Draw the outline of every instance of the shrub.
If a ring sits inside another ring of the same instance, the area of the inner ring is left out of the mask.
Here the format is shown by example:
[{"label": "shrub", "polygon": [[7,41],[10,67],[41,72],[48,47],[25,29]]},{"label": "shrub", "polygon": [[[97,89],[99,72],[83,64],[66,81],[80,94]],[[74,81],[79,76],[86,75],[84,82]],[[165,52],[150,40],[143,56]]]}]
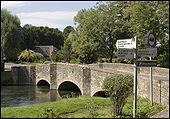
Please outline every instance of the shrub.
[{"label": "shrub", "polygon": [[44,112],[40,113],[38,116],[38,118],[58,118],[58,114],[57,116],[51,108],[46,108]]},{"label": "shrub", "polygon": [[104,61],[101,57],[98,61],[100,63],[104,63]]},{"label": "shrub", "polygon": [[55,54],[51,53],[50,56],[50,60],[53,62],[55,62],[57,57],[56,56]]},{"label": "shrub", "polygon": [[117,75],[112,75],[105,78],[102,85],[103,90],[105,91],[108,96],[110,96],[111,106],[111,115],[116,116],[122,115],[122,110],[124,106],[124,105],[126,102],[126,98],[130,95],[132,94],[133,90],[133,76],[129,75],[115,74]]},{"label": "shrub", "polygon": [[45,59],[43,55],[39,53],[37,53],[32,50],[27,50],[27,49],[23,51],[22,51],[18,57],[19,62],[20,61],[29,62],[44,62]]}]

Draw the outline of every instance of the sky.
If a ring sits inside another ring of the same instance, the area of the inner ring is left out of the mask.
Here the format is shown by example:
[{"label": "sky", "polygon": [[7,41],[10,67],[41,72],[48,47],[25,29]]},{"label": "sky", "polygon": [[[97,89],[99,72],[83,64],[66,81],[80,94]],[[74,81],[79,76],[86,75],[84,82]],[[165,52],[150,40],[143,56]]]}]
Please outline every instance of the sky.
[{"label": "sky", "polygon": [[76,16],[79,10],[92,8],[95,6],[97,1],[1,1],[1,9],[5,9],[9,11],[12,15],[16,15],[20,20],[21,22],[21,26],[23,26],[26,24],[30,24],[34,26],[47,26],[51,28],[57,28],[61,31],[63,31],[66,26],[71,26],[75,28],[77,27],[74,23],[74,16]]}]

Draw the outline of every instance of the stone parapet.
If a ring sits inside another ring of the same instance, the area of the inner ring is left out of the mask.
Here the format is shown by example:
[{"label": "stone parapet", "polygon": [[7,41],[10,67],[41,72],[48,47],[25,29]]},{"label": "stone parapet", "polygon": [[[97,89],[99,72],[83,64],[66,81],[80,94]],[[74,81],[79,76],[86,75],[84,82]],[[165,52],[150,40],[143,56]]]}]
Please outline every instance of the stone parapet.
[{"label": "stone parapet", "polygon": [[[58,89],[62,83],[66,82],[70,82],[75,84],[80,90],[83,96],[84,95],[93,96],[96,92],[102,91],[102,83],[105,77],[110,75],[119,74],[128,74],[133,75],[134,73],[134,67],[132,64],[110,63],[91,64],[87,65],[72,64],[66,63],[53,63],[49,64],[44,64],[33,66],[26,65],[26,66],[20,65],[22,66],[16,66],[12,67],[12,70],[13,84],[18,85],[37,85],[37,84],[40,80],[44,80],[48,82],[50,85],[50,89]],[[153,67],[153,101],[167,105],[169,105],[169,69],[156,67]],[[149,98],[150,96],[149,91],[150,87],[149,82],[149,68],[147,67],[138,67],[137,69],[138,73],[137,78],[138,83],[137,84],[137,95],[142,97],[146,97]]]}]

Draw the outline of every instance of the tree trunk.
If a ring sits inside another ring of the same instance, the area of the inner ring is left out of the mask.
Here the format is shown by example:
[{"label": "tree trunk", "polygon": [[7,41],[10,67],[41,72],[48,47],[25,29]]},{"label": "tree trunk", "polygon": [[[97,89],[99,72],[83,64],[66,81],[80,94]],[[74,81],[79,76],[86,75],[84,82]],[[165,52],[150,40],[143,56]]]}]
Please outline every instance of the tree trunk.
[{"label": "tree trunk", "polygon": [[110,96],[111,108],[111,115],[113,116],[117,116],[117,112],[116,105],[117,105],[113,95]]},{"label": "tree trunk", "polygon": [[111,54],[109,61],[111,64],[112,62],[112,60],[113,56]]}]

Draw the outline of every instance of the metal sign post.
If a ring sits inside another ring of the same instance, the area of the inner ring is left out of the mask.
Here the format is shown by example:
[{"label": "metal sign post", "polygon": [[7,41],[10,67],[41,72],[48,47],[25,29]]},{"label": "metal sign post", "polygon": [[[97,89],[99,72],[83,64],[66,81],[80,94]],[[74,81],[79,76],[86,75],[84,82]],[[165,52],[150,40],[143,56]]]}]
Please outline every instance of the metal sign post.
[{"label": "metal sign post", "polygon": [[[155,37],[151,32],[148,36],[148,45],[151,47],[149,48],[154,47],[156,46],[156,38]],[[153,107],[153,91],[152,78],[152,67],[150,67],[150,96],[151,104]],[[151,61],[151,57],[150,55],[150,59]]]},{"label": "metal sign post", "polygon": [[[150,96],[151,104],[153,107],[153,91],[152,78],[152,67],[150,67]],[[151,61],[151,56],[150,59]]]},{"label": "metal sign post", "polygon": [[134,93],[133,104],[133,118],[135,118],[136,111],[137,101],[137,67],[136,63],[137,53],[137,37],[135,37],[136,44],[136,48],[134,54],[134,90],[132,91],[134,91],[133,95]]}]

